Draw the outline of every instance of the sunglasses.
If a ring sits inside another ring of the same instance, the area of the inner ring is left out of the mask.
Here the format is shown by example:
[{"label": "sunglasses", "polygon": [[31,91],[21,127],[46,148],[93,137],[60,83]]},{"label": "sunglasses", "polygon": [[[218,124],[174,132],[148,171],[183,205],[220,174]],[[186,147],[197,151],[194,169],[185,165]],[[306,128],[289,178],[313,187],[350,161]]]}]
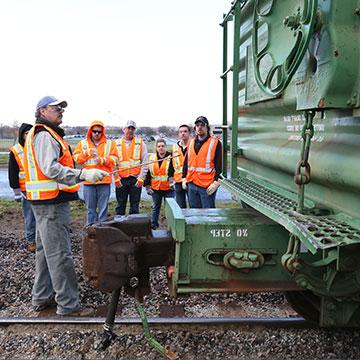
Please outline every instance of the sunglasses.
[{"label": "sunglasses", "polygon": [[60,112],[64,111],[64,108],[60,105],[51,105],[50,107],[55,111]]},{"label": "sunglasses", "polygon": [[102,130],[92,130],[93,133],[97,134],[101,134],[102,132]]}]

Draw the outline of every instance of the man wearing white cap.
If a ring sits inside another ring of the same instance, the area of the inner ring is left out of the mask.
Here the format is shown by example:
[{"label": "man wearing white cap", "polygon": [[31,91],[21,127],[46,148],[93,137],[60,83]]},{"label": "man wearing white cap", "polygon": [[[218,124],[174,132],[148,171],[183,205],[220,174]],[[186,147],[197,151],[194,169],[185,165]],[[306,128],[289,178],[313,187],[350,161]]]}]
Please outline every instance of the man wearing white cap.
[{"label": "man wearing white cap", "polygon": [[116,145],[118,152],[118,169],[119,171],[115,179],[116,191],[116,196],[118,204],[116,211],[117,215],[125,215],[126,206],[128,196],[130,201],[130,214],[138,214],[142,188],[148,169],[147,160],[148,157],[147,148],[141,137],[135,137],[136,127],[136,123],[130,119],[123,128],[124,136],[116,141]]},{"label": "man wearing white cap", "polygon": [[77,191],[79,187],[78,183],[84,180],[91,182],[99,181],[109,173],[98,169],[75,170],[70,147],[64,139],[64,130],[58,126],[62,123],[63,112],[67,105],[67,101],[61,101],[51,96],[46,96],[38,102],[36,109],[36,120],[25,141],[24,152],[25,183],[27,200],[31,202],[36,222],[36,265],[35,280],[32,291],[32,303],[36,311],[40,311],[50,306],[57,306],[57,314],[64,316],[86,316],[91,314],[90,309],[80,310],[78,284],[71,252],[71,246],[69,232],[70,212],[69,201],[78,199]]}]

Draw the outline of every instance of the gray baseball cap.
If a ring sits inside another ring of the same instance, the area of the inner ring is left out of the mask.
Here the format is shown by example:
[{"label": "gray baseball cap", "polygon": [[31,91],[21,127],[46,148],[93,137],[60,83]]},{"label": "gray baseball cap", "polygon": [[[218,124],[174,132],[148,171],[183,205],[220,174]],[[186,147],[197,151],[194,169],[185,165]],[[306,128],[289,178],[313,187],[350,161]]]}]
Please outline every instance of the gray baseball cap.
[{"label": "gray baseball cap", "polygon": [[125,123],[127,124],[123,127],[125,128],[132,127],[136,129],[137,128],[136,124],[133,120],[129,120]]},{"label": "gray baseball cap", "polygon": [[36,110],[38,110],[49,105],[59,105],[63,107],[63,108],[67,107],[67,102],[63,100],[59,100],[56,98],[52,96],[46,96],[41,99],[40,99],[38,103],[37,102]]}]

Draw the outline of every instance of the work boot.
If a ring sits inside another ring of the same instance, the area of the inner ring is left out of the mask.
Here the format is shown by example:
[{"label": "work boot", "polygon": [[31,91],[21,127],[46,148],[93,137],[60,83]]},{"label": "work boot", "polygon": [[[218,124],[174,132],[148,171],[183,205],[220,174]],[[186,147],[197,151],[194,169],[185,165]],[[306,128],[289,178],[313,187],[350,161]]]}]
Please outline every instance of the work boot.
[{"label": "work boot", "polygon": [[47,302],[42,304],[36,305],[33,306],[34,311],[40,312],[48,308],[57,306],[57,304],[54,298],[52,298]]},{"label": "work boot", "polygon": [[91,308],[84,308],[82,309],[76,310],[72,312],[64,314],[57,314],[58,316],[65,317],[91,317],[95,315],[95,310]]},{"label": "work boot", "polygon": [[36,245],[35,243],[31,243],[27,245],[27,251],[32,252],[30,253],[35,253],[36,251]]}]

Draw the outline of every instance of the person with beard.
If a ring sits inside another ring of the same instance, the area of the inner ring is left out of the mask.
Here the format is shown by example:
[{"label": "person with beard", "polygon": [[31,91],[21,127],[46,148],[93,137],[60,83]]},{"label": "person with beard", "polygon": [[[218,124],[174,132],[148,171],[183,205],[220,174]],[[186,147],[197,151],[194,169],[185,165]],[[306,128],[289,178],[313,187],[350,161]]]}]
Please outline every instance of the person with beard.
[{"label": "person with beard", "polygon": [[[86,138],[80,141],[76,146],[73,157],[76,163],[81,164],[85,169],[96,168],[101,169],[110,173],[116,165],[118,156],[116,146],[114,141],[107,139],[103,122],[99,120],[93,120],[87,132]],[[102,222],[107,219],[108,203],[110,195],[110,187],[112,180],[111,175],[105,177],[100,181],[94,184],[84,181],[83,192],[87,210],[86,225],[94,223],[98,221]]]},{"label": "person with beard", "polygon": [[188,188],[189,208],[215,208],[215,200],[216,192],[220,184],[219,180],[222,170],[222,145],[218,138],[210,134],[210,126],[208,120],[205,116],[198,116],[195,121],[195,137],[190,142],[187,153],[184,160],[183,169],[183,177],[182,184],[184,190]]},{"label": "person with beard", "polygon": [[179,137],[179,141],[172,145],[172,161],[174,169],[175,193],[175,198],[178,205],[182,208],[187,208],[186,199],[188,196],[187,189],[183,190],[182,181],[183,163],[191,138],[191,131],[188,125],[183,124],[179,126],[178,131]]},{"label": "person with beard", "polygon": [[40,311],[50,306],[57,306],[56,314],[63,316],[92,316],[92,309],[80,309],[78,283],[71,251],[70,234],[70,210],[69,201],[78,200],[77,191],[79,187],[78,183],[84,180],[93,183],[102,180],[108,173],[99,169],[75,169],[70,147],[64,139],[64,131],[60,126],[67,103],[66,101],[60,101],[52,96],[45,96],[37,103],[35,116],[36,120],[26,139],[24,149],[24,160],[26,195],[31,204],[36,222],[36,238],[35,279],[32,291],[32,302],[35,311]]},{"label": "person with beard", "polygon": [[27,251],[34,253],[36,250],[35,238],[36,230],[35,219],[30,202],[26,198],[25,183],[24,160],[24,145],[27,134],[32,127],[31,124],[24,123],[19,127],[18,134],[18,143],[10,148],[8,166],[8,172],[9,186],[13,189],[15,201],[22,203],[22,207],[24,219],[25,231],[25,238],[27,242]]}]

